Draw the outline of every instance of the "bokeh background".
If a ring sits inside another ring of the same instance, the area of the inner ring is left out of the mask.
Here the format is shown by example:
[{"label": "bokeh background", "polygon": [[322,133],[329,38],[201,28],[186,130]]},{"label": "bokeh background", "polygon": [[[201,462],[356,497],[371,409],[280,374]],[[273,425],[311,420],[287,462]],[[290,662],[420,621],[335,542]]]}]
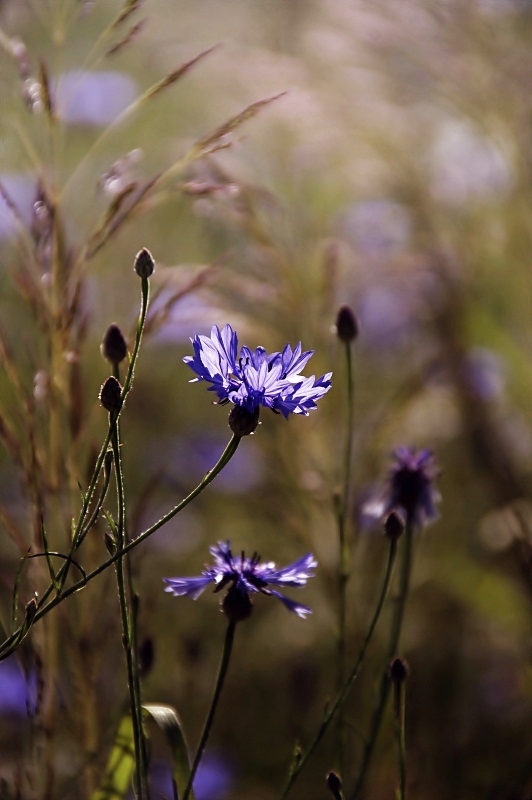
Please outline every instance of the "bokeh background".
[{"label": "bokeh background", "polygon": [[[143,699],[176,706],[191,744],[197,741],[215,677],[225,630],[217,599],[208,593],[196,602],[163,593],[162,576],[199,574],[212,544],[221,539],[284,565],[312,549],[320,563],[316,578],[296,596],[315,610],[304,623],[264,596],[258,598],[251,620],[239,626],[231,668],[208,750],[197,800],[268,800],[279,796],[295,744],[309,742],[335,689],[338,543],[334,507],[341,480],[346,408],[345,362],[333,328],[338,307],[348,303],[357,314],[361,331],[353,349],[355,385],[354,464],[349,511],[352,567],[348,590],[348,657],[355,659],[377,599],[388,549],[380,528],[366,512],[385,484],[391,451],[399,444],[433,449],[440,467],[440,520],[419,535],[401,653],[410,664],[407,700],[408,780],[411,800],[525,800],[532,794],[532,600],[531,560],[532,371],[531,238],[532,6],[524,0],[146,0],[117,27],[108,28],[124,4],[115,1],[3,0],[0,6],[0,217],[2,368],[0,375],[2,442],[0,453],[0,597],[5,630],[20,557],[33,542],[38,498],[47,511],[48,536],[60,550],[107,425],[97,392],[109,371],[98,349],[107,325],[116,321],[132,342],[139,306],[139,285],[131,267],[137,250],[148,246],[158,265],[152,281],[152,313],[123,422],[123,453],[131,535],[139,533],[192,489],[215,462],[230,436],[226,409],[217,407],[180,359],[191,350],[189,337],[230,321],[243,343],[280,351],[286,342],[314,349],[312,372],[334,371],[334,386],[309,418],[282,419],[269,414],[206,493],[133,554],[135,580],[141,598],[140,633],[148,658]],[[4,797],[43,797],[42,715],[30,713],[53,681],[54,798],[90,797],[127,700],[115,584],[109,573],[60,607],[54,625],[37,627],[18,655],[0,664],[0,775]],[[349,797],[378,688],[387,641],[388,608],[347,703],[349,757],[343,778]],[[368,782],[368,798],[389,798],[398,782],[391,713],[385,722]],[[331,734],[292,790],[293,798],[326,799],[325,773],[335,764]],[[46,308],[64,302],[73,312],[59,347]],[[215,50],[150,98],[143,94],[182,64],[214,46]],[[84,547],[85,565],[104,559],[104,523],[99,524]],[[52,255],[60,252],[70,297],[54,296]],[[255,102],[277,96],[241,125],[217,129]],[[41,577],[31,567],[20,581],[21,602],[27,602]],[[58,447],[50,452],[52,418],[64,412]],[[67,394],[59,399],[54,367],[61,361]],[[161,741],[153,745],[161,774],[168,756]],[[192,147],[216,132],[198,158],[189,157]],[[46,666],[47,636],[53,636],[55,662]],[[116,226],[99,224],[114,207]],[[33,451],[38,478],[27,468]]]}]

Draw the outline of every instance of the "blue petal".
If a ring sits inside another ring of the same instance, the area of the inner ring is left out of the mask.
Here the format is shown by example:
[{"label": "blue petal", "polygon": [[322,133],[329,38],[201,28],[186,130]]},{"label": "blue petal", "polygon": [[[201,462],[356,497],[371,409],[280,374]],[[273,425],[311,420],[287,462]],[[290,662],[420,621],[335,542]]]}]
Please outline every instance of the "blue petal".
[{"label": "blue petal", "polygon": [[181,578],[166,578],[162,580],[167,584],[165,591],[171,593],[175,596],[184,596],[191,597],[194,601],[201,595],[209,583],[213,581],[213,577],[209,575]]},{"label": "blue petal", "polygon": [[301,618],[305,618],[312,613],[312,609],[305,605],[296,602],[278,592],[274,590],[271,590],[271,595],[277,597],[285,606],[288,610],[296,614]]},{"label": "blue petal", "polygon": [[312,553],[308,553],[290,565],[280,569],[275,569],[275,565],[271,563],[257,566],[256,573],[269,584],[284,586],[300,586],[305,585],[308,579],[314,576],[314,569],[318,564]]}]

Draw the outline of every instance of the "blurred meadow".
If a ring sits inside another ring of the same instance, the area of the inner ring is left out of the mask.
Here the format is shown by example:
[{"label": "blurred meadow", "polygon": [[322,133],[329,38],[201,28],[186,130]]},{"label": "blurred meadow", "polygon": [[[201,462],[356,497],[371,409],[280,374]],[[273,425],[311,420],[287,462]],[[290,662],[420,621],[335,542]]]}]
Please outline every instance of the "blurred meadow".
[{"label": "blurred meadow", "polygon": [[[345,664],[355,662],[379,596],[389,547],[376,514],[396,446],[431,449],[439,467],[439,519],[415,535],[413,567],[399,654],[410,664],[406,690],[407,797],[411,800],[530,800],[532,793],[532,433],[532,4],[523,0],[0,0],[0,630],[10,637],[13,596],[19,624],[29,602],[50,583],[46,558],[20,559],[43,550],[43,523],[50,549],[64,553],[108,425],[97,395],[110,370],[99,350],[105,331],[114,321],[133,347],[140,300],[134,257],[145,246],[155,258],[150,307],[131,393],[120,418],[129,536],[139,535],[193,489],[216,462],[231,436],[226,415],[181,359],[193,351],[189,339],[229,322],[248,346],[280,352],[286,343],[316,350],[307,374],[333,373],[333,386],[309,417],[261,413],[261,424],[207,490],[130,555],[138,603],[143,702],[173,705],[192,748],[199,738],[217,673],[226,625],[210,589],[197,601],[165,595],[162,577],[200,575],[211,545],[230,539],[235,553],[244,550],[285,566],[311,551],[318,561],[316,575],[296,596],[314,612],[303,621],[267,597],[256,596],[253,615],[238,627],[229,671],[196,786],[196,800],[273,800],[283,793],[296,745],[305,752],[337,690],[339,540],[336,510],[340,501],[348,414],[345,348],[333,329],[340,306],[352,307],[360,330],[351,348],[354,383],[352,462],[346,510],[348,561]],[[97,791],[128,696],[116,585],[110,568],[35,624],[16,652],[0,662],[0,799],[106,800]],[[331,800],[326,773],[340,770],[345,800],[356,800],[356,782],[385,664],[394,596],[392,591],[343,710],[343,759],[333,724],[287,795],[295,800]],[[392,705],[388,706],[361,797],[391,798],[399,782]],[[172,797],[167,744],[147,722],[154,774],[153,798]],[[78,558],[87,572],[106,559],[107,518],[102,514],[85,539]]]}]

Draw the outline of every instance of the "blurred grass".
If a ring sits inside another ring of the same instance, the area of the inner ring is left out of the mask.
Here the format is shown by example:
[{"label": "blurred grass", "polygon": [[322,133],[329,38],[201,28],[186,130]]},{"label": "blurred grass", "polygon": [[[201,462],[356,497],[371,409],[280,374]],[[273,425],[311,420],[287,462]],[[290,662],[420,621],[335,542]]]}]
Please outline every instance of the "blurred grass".
[{"label": "blurred grass", "polygon": [[[312,548],[321,568],[303,595],[316,613],[304,625],[264,599],[237,635],[235,659],[211,743],[236,766],[232,797],[274,798],[284,780],[293,743],[310,739],[334,683],[336,535],[331,501],[339,479],[345,396],[340,349],[329,331],[340,303],[350,303],[360,316],[361,334],[356,346],[355,495],[386,475],[388,453],[398,443],[432,447],[443,468],[441,518],[420,540],[403,648],[413,670],[407,700],[410,796],[434,800],[482,798],[524,800],[530,793],[530,658],[529,505],[516,525],[515,501],[529,498],[532,439],[530,404],[531,303],[530,94],[530,7],[516,2],[329,2],[147,0],[136,15],[148,19],[139,36],[115,55],[89,66],[124,71],[142,91],[200,52],[221,42],[221,47],[91,149],[99,131],[89,126],[61,126],[53,170],[50,140],[43,133],[43,117],[24,112],[15,65],[2,51],[3,126],[0,171],[55,174],[61,186],[84,159],[62,200],[68,240],[78,245],[89,233],[109,202],[96,188],[101,175],[129,150],[141,147],[144,158],[132,168],[134,180],[146,180],[182,157],[191,145],[254,101],[287,92],[229,138],[228,147],[164,181],[125,227],[87,264],[84,294],[88,336],[79,355],[85,398],[81,465],[103,436],[105,421],[96,398],[106,372],[97,348],[110,321],[132,332],[139,304],[132,268],[134,253],[147,245],[162,268],[153,281],[175,292],[203,265],[216,264],[197,293],[178,300],[167,331],[147,339],[123,421],[124,462],[134,517],[146,525],[193,486],[210,464],[190,465],[183,439],[193,451],[199,437],[212,464],[228,436],[225,409],[213,408],[204,387],[186,384],[190,376],[180,357],[190,351],[188,337],[230,320],[246,343],[280,350],[286,341],[316,349],[315,374],[335,370],[334,389],[310,419],[267,418],[235,457],[244,477],[255,464],[258,475],[250,487],[214,487],[134,558],[141,599],[141,633],[154,639],[155,665],[146,680],[145,700],[176,705],[192,743],[198,737],[224,634],[215,598],[175,601],[162,592],[161,576],[199,573],[209,545],[220,538],[283,563]],[[33,62],[43,57],[51,77],[81,66],[120,3],[96,3],[78,20],[82,4],[3,1],[0,18],[5,33],[23,38]],[[124,686],[113,592],[105,580],[79,601],[80,626],[90,643],[104,745],[122,709],[108,707]],[[34,315],[12,285],[21,251],[13,239],[2,239],[1,318],[25,388],[31,394],[35,370],[46,367],[47,354]],[[378,533],[357,533],[350,584],[350,652],[355,653],[377,594],[386,546]],[[365,731],[377,689],[386,635],[386,621],[349,703],[348,716]],[[469,381],[465,356],[478,345],[493,352],[503,365],[504,388],[487,399]],[[371,797],[389,797],[396,781],[390,724],[371,774]],[[11,458],[0,453],[0,498],[23,525],[29,521]],[[331,766],[330,741],[294,789],[293,797],[325,798],[323,776]],[[18,565],[11,544],[2,545],[2,597]],[[63,797],[72,796],[77,774],[64,767]],[[0,394],[9,409],[17,405],[0,371]],[[353,775],[361,750],[358,736],[352,733]],[[73,692],[72,673],[64,670],[64,698]],[[0,769],[7,776],[17,763],[13,752]],[[1,741],[10,741],[13,721],[6,718]],[[217,188],[190,194],[190,181]],[[104,550],[94,537],[94,558]]]}]

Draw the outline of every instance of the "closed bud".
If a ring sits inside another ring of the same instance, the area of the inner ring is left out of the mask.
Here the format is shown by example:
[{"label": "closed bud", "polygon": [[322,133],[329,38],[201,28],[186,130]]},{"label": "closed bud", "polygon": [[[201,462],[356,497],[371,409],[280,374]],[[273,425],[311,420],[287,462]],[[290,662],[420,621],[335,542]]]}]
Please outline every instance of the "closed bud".
[{"label": "closed bud", "polygon": [[342,800],[342,783],[337,773],[332,771],[328,773],[326,780],[327,787],[333,796],[334,800]]},{"label": "closed bud", "polygon": [[140,278],[145,279],[149,278],[153,274],[155,263],[150,251],[146,248],[142,248],[136,256],[134,266],[135,271]]},{"label": "closed bud", "polygon": [[25,611],[24,626],[29,628],[35,616],[37,609],[37,604],[35,596],[27,603],[25,607]]},{"label": "closed bud", "polygon": [[393,703],[395,716],[399,719],[404,716],[405,690],[404,684],[409,674],[409,667],[407,661],[396,656],[388,667],[388,676],[392,682],[394,699]]},{"label": "closed bud", "polygon": [[120,408],[121,396],[122,388],[118,380],[111,375],[103,384],[100,391],[99,398],[102,406],[109,412],[118,412]]},{"label": "closed bud", "polygon": [[354,313],[350,307],[345,305],[339,309],[336,320],[336,333],[339,339],[346,343],[350,342],[357,338],[359,330],[358,322]]},{"label": "closed bud", "polygon": [[409,667],[407,661],[397,656],[391,663],[388,670],[389,677],[397,685],[404,683],[409,675]]},{"label": "closed bud", "polygon": [[114,366],[118,366],[127,356],[128,350],[126,341],[119,326],[113,323],[108,328],[102,341],[101,350],[103,357],[107,360]]},{"label": "closed bud", "polygon": [[397,511],[393,510],[388,515],[384,523],[385,535],[392,540],[397,540],[404,533],[405,525],[403,518]]},{"label": "closed bud", "polygon": [[256,429],[259,423],[260,408],[258,407],[251,411],[243,406],[235,405],[230,412],[228,420],[229,426],[235,435],[243,436],[252,434]]},{"label": "closed bud", "polygon": [[112,533],[106,530],[104,537],[105,546],[109,555],[113,557],[117,553],[117,548],[116,541]]}]

